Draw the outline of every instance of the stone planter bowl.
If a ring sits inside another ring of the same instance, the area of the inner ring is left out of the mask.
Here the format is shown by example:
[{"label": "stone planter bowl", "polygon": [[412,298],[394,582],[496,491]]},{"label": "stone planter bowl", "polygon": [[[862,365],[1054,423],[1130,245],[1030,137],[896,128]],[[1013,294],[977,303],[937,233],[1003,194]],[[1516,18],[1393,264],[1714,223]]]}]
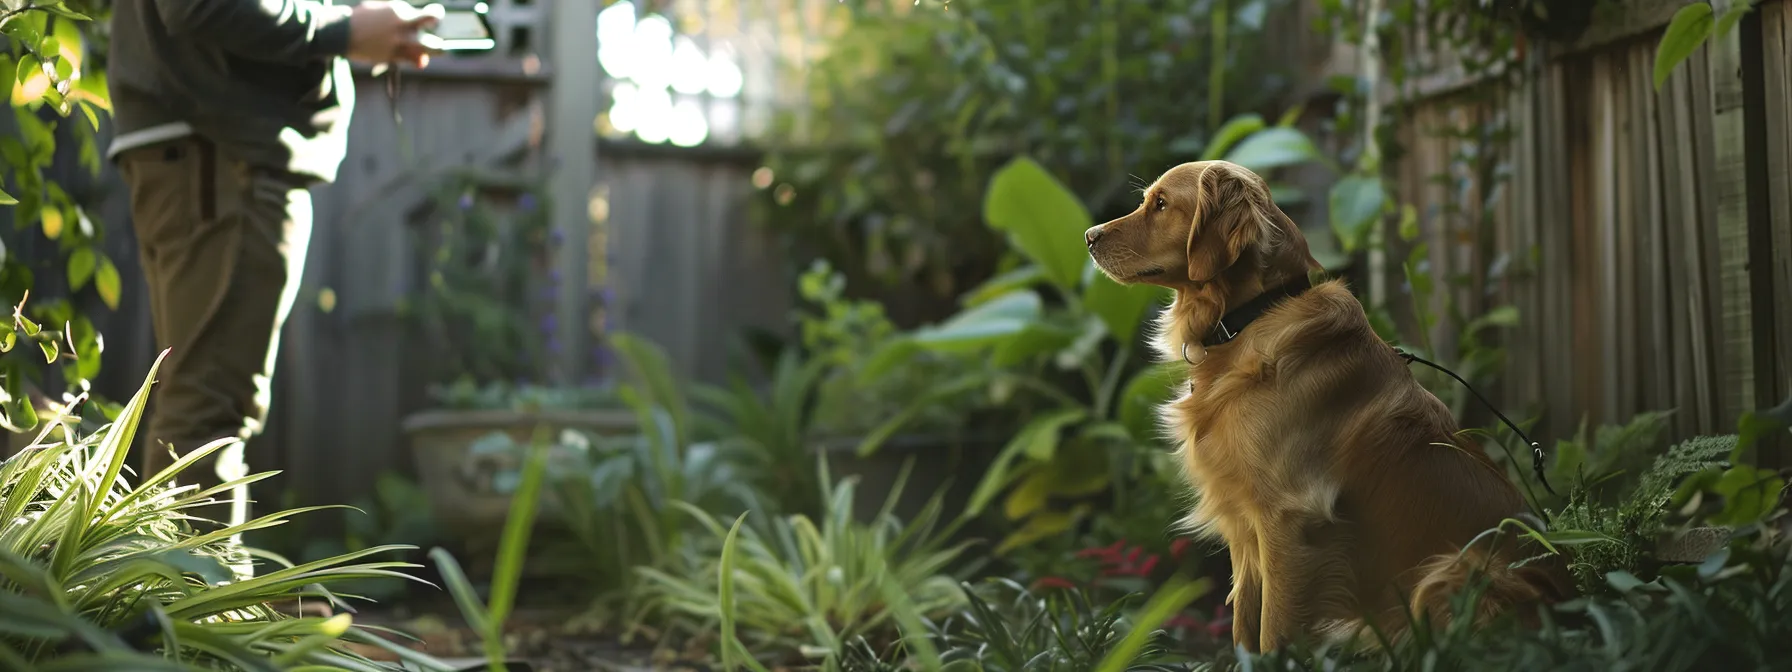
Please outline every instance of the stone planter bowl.
[{"label": "stone planter bowl", "polygon": [[[508,514],[514,485],[499,482],[507,474],[517,474],[536,430],[545,427],[556,446],[549,455],[550,468],[584,468],[585,457],[557,444],[563,431],[572,430],[601,436],[633,434],[638,428],[634,413],[619,409],[527,412],[503,409],[481,410],[429,410],[409,416],[401,423],[415,463],[419,482],[429,497],[433,515],[440,528],[463,538],[489,536],[500,530]],[[494,432],[508,436],[515,448],[498,451],[475,450],[482,440],[489,441]],[[558,515],[554,498],[544,496],[538,515],[549,520]]]}]

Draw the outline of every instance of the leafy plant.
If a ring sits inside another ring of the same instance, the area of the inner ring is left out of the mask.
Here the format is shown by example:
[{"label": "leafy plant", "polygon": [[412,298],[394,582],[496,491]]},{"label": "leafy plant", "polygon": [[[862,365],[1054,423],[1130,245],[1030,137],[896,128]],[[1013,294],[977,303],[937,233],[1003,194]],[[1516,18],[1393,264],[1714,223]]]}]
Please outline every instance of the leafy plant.
[{"label": "leafy plant", "polygon": [[[1176,642],[1155,623],[1137,621],[1133,609],[1145,596],[1135,592],[1103,605],[1078,590],[1030,590],[1007,579],[990,579],[976,585],[963,584],[966,606],[950,616],[927,624],[925,632],[906,632],[902,639],[881,649],[862,637],[852,644],[840,667],[847,672],[878,672],[913,669],[913,651],[924,641],[940,650],[941,671],[1025,672],[1064,672],[1094,670],[1168,671],[1184,669],[1176,664],[1188,659],[1172,652]],[[1178,585],[1162,593],[1163,600],[1145,608],[1144,618],[1151,621],[1171,601],[1187,601],[1205,591],[1205,581]]]},{"label": "leafy plant", "polygon": [[432,549],[431,554],[467,624],[481,636],[488,669],[492,672],[505,672],[504,625],[514,606],[546,473],[549,448],[545,428],[537,430],[523,470],[520,487],[512,501],[501,538],[489,602],[482,601],[453,556],[442,548]]},{"label": "leafy plant", "polygon": [[[261,480],[272,474],[256,474],[208,489],[169,485],[182,471],[227,445],[222,441],[200,448],[133,486],[123,464],[148,397],[156,368],[112,424],[88,435],[78,432],[79,417],[51,416],[31,446],[0,465],[0,516],[11,522],[0,530],[0,659],[8,670],[88,669],[101,663],[145,670],[284,670],[307,665],[356,670],[396,670],[346,649],[347,642],[381,646],[428,670],[448,670],[447,666],[355,627],[349,614],[320,618],[288,618],[272,606],[310,598],[341,604],[332,588],[367,578],[406,578],[407,563],[367,559],[407,548],[385,545],[295,565],[273,555],[235,546],[233,535],[280,525],[291,517],[327,506],[282,511],[212,532],[196,532],[185,512],[237,484]],[[252,578],[239,571],[254,554],[276,567]]]},{"label": "leafy plant", "polygon": [[797,259],[826,258],[845,274],[855,291],[885,297],[902,324],[935,319],[951,298],[998,272],[1004,249],[1001,232],[985,228],[978,215],[992,175],[1016,156],[1027,155],[1053,167],[1095,213],[1115,213],[1132,207],[1132,175],[1155,174],[1216,144],[1229,114],[1263,108],[1292,82],[1265,65],[1269,16],[1290,4],[1282,0],[1169,0],[1161,2],[1036,3],[1025,0],[1000,0],[964,4],[854,3],[828,16],[826,54],[805,69],[805,104],[774,127],[759,215],[781,233]]},{"label": "leafy plant", "polygon": [[[104,21],[111,3],[99,0],[26,0],[8,3],[0,11],[0,33],[7,45],[0,57],[0,81],[7,82],[16,133],[0,134],[0,156],[6,168],[0,180],[0,206],[10,206],[16,235],[0,242],[0,305],[22,306],[36,285],[35,273],[44,270],[41,260],[28,259],[16,252],[53,243],[72,294],[91,287],[107,308],[117,308],[122,297],[122,281],[116,264],[102,252],[104,230],[63,186],[45,174],[54,166],[59,134],[75,137],[80,162],[96,176],[101,169],[98,135],[101,115],[111,110],[104,71],[104,32],[91,30],[95,18]],[[90,321],[65,298],[45,298],[42,293],[26,314],[17,314],[0,342],[0,428],[19,433],[36,428],[39,411],[31,387],[80,390],[99,373],[101,342]],[[60,125],[78,109],[85,122]],[[30,341],[39,347],[12,350],[18,340]],[[55,368],[47,370],[33,359],[40,355]],[[45,376],[49,371],[61,376],[61,385]]]},{"label": "leafy plant", "polygon": [[[896,366],[915,352],[945,352],[988,362],[989,366],[968,371],[961,380],[940,385],[938,394],[958,394],[960,389],[986,386],[994,403],[1030,409],[1030,419],[999,452],[971,498],[966,512],[976,516],[1002,496],[1004,514],[1020,528],[1001,543],[998,553],[1059,535],[1094,509],[1084,500],[1139,478],[1150,454],[1139,449],[1156,439],[1155,407],[1170,396],[1172,383],[1185,365],[1173,362],[1138,370],[1135,356],[1147,310],[1167,294],[1156,288],[1122,286],[1095,270],[1084,249],[1082,231],[1095,224],[1081,202],[1038,163],[1022,157],[997,172],[990,185],[984,211],[990,228],[1004,233],[1028,264],[996,277],[963,297],[967,309],[936,325],[924,327],[888,345],[874,357],[886,367]],[[1259,117],[1244,116],[1227,123],[1203,158],[1225,158],[1262,173],[1318,157],[1310,140],[1287,124],[1267,127]],[[869,452],[910,417],[905,411],[867,438],[860,452]],[[914,404],[934,404],[935,397],[921,397]]]},{"label": "leafy plant", "polygon": [[510,410],[526,412],[565,410],[586,410],[606,408],[620,408],[622,405],[614,390],[608,387],[555,387],[495,382],[480,386],[468,378],[460,378],[450,385],[431,387],[431,395],[442,408],[457,410]]},{"label": "leafy plant", "polygon": [[544,349],[554,349],[552,317],[543,314],[540,290],[546,275],[550,230],[547,211],[533,186],[498,182],[468,173],[454,173],[443,179],[435,192],[433,225],[417,236],[425,273],[421,286],[402,301],[399,312],[430,350],[431,379],[475,391],[479,386],[527,380],[538,374]]},{"label": "leafy plant", "polygon": [[[950,528],[940,529],[941,504],[936,496],[915,520],[903,524],[891,512],[901,487],[895,488],[873,523],[859,522],[853,515],[854,480],[849,478],[823,492],[829,506],[819,520],[800,514],[773,519],[765,529],[737,526],[731,531],[701,508],[681,503],[677,506],[712,532],[713,544],[688,546],[688,570],[675,573],[652,567],[638,569],[649,585],[648,599],[657,612],[682,622],[683,630],[692,633],[727,631],[723,651],[732,660],[750,652],[769,658],[776,652],[797,652],[828,669],[837,669],[848,642],[858,637],[888,637],[904,614],[936,614],[963,604],[964,595],[947,571],[959,559],[966,545],[943,545]],[[729,644],[737,636],[740,647]]]},{"label": "leafy plant", "polygon": [[[799,279],[799,293],[809,306],[798,314],[803,346],[815,364],[826,368],[816,374],[812,433],[826,437],[856,436],[872,430],[907,408],[906,431],[956,431],[977,402],[975,391],[955,388],[956,394],[937,394],[938,383],[951,380],[968,364],[963,358],[942,352],[915,352],[898,366],[876,368],[875,354],[903,335],[878,301],[847,298],[846,275],[824,260],[816,260]],[[912,399],[927,398],[931,403],[909,408]]]}]

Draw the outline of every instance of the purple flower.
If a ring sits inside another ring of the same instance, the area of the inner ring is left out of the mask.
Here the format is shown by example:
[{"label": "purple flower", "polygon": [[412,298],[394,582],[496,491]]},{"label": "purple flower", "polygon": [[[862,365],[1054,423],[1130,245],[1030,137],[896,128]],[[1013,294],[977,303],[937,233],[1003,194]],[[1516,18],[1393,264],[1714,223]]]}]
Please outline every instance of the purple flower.
[{"label": "purple flower", "polygon": [[466,192],[461,195],[458,202],[459,208],[464,211],[472,209],[474,202],[474,198],[472,192]]},{"label": "purple flower", "polygon": [[565,234],[563,228],[559,227],[553,227],[549,233],[549,239],[551,244],[555,245],[559,245],[563,243],[565,239]]},{"label": "purple flower", "polygon": [[543,332],[551,334],[555,332],[557,327],[557,319],[554,314],[550,313],[543,316],[540,321],[540,327]]},{"label": "purple flower", "polygon": [[530,193],[523,193],[518,200],[518,208],[525,212],[533,211],[537,206],[537,201],[535,196]]},{"label": "purple flower", "polygon": [[556,269],[550,269],[549,274],[549,280],[552,285],[557,286],[561,283],[562,277],[560,270]]},{"label": "purple flower", "polygon": [[553,354],[557,354],[561,352],[562,348],[560,341],[556,337],[550,336],[546,341],[546,350]]}]

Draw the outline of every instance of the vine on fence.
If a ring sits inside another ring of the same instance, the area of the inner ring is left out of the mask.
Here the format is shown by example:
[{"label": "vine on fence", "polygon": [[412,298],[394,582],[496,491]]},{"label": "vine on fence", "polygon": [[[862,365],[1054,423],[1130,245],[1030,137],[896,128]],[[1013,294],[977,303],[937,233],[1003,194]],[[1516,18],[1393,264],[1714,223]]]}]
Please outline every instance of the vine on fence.
[{"label": "vine on fence", "polygon": [[[1557,12],[1553,21],[1538,17],[1547,1],[1492,4],[1478,0],[1320,0],[1324,11],[1319,29],[1359,47],[1359,75],[1332,83],[1342,96],[1332,129],[1347,139],[1344,163],[1353,167],[1333,188],[1329,200],[1332,226],[1344,250],[1378,256],[1395,251],[1386,223],[1398,221],[1393,230],[1407,254],[1398,260],[1406,284],[1398,290],[1409,297],[1414,339],[1406,346],[1445,364],[1478,386],[1487,383],[1504,364],[1504,348],[1486,338],[1492,330],[1517,325],[1520,315],[1513,305],[1491,305],[1492,288],[1505,276],[1527,270],[1530,255],[1496,254],[1480,269],[1440,276],[1430,265],[1429,241],[1470,239],[1482,249],[1493,249],[1493,221],[1511,172],[1508,149],[1516,132],[1503,102],[1525,77],[1524,38],[1527,32],[1560,36],[1586,27],[1573,12]],[[1442,103],[1455,112],[1467,110],[1479,119],[1457,119],[1419,132],[1453,146],[1441,171],[1421,177],[1425,184],[1445,187],[1448,197],[1421,211],[1413,194],[1404,194],[1389,166],[1397,166],[1407,152],[1397,131],[1418,122],[1420,108]],[[1432,371],[1414,371],[1460,417],[1468,409],[1465,389]],[[1386,339],[1399,340],[1390,299],[1381,296],[1369,309],[1373,323]],[[1433,343],[1435,328],[1446,320],[1455,343]],[[1462,85],[1444,97],[1428,91],[1441,79]]]},{"label": "vine on fence", "polygon": [[[0,76],[4,76],[18,133],[0,138],[0,156],[6,168],[0,188],[0,205],[12,208],[15,236],[30,236],[34,230],[57,245],[71,292],[92,288],[108,307],[116,308],[123,294],[119,268],[102,252],[103,230],[59,183],[44,174],[55,163],[58,129],[76,137],[81,163],[97,176],[101,166],[98,138],[101,116],[111,111],[103,64],[103,35],[96,31],[111,8],[108,0],[0,0],[0,31],[8,48],[0,54]],[[25,302],[36,283],[31,261],[6,252],[8,237],[0,235],[0,300],[15,307],[12,327],[0,336],[0,429],[17,432],[34,428],[40,420],[27,385],[46,385],[44,366],[33,361],[41,355],[46,365],[58,365],[62,384],[82,391],[99,371],[101,340],[92,325],[67,298],[39,300],[26,307]],[[116,408],[106,403],[101,410],[109,417],[115,416]],[[16,348],[21,340],[36,347]],[[65,403],[77,397],[64,395]]]}]

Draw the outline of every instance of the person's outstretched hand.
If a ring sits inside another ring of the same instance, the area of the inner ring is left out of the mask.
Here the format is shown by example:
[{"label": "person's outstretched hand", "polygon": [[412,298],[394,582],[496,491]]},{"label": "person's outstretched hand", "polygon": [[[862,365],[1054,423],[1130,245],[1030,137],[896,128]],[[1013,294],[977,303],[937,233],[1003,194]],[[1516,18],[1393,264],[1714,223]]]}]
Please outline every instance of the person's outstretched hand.
[{"label": "person's outstretched hand", "polygon": [[419,31],[433,26],[442,18],[443,7],[437,3],[419,9],[401,0],[366,0],[354,7],[349,19],[349,46],[346,56],[351,60],[369,64],[406,63],[420,68],[427,66],[431,51],[419,41]]}]

